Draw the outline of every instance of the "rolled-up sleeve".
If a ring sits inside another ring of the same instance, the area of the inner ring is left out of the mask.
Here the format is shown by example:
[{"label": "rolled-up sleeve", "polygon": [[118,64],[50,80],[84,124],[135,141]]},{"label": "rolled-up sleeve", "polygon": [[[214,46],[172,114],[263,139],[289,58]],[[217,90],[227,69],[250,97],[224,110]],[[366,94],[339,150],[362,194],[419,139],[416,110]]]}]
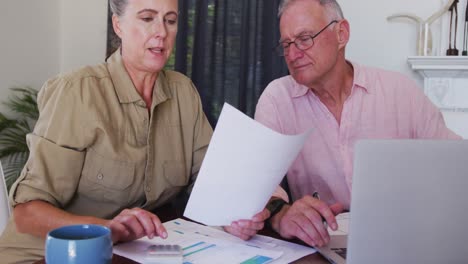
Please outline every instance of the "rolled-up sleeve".
[{"label": "rolled-up sleeve", "polygon": [[10,194],[10,200],[13,206],[33,200],[40,200],[48,202],[58,207],[64,207],[72,198],[76,190],[80,178],[85,156],[86,145],[89,140],[86,135],[83,117],[84,113],[80,106],[82,101],[79,95],[79,87],[75,87],[66,80],[58,78],[48,81],[43,87],[38,96],[38,106],[40,115],[33,132],[27,135],[27,141],[30,152],[28,160],[18,179],[12,187]]}]

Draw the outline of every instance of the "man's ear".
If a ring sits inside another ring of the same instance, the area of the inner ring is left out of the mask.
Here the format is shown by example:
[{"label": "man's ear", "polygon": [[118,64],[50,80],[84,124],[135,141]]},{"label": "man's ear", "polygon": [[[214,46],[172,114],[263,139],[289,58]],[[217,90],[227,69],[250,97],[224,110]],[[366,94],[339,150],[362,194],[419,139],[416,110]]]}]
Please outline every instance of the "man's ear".
[{"label": "man's ear", "polygon": [[121,33],[122,35],[122,31],[120,25],[120,19],[117,15],[113,14],[112,17],[112,21],[113,29],[116,35],[120,38],[122,38]]},{"label": "man's ear", "polygon": [[349,40],[350,36],[350,27],[349,22],[345,19],[342,20],[338,22],[337,37],[339,45],[339,48],[344,48],[347,44]]}]

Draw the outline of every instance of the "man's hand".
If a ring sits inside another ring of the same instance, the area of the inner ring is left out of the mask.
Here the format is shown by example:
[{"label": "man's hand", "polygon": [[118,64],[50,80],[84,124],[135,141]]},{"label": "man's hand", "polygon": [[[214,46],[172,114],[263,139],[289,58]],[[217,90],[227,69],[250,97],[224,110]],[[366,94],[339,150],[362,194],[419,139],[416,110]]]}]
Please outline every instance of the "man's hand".
[{"label": "man's hand", "polygon": [[284,206],[282,210],[272,218],[272,227],[283,237],[287,239],[298,238],[313,247],[320,247],[326,245],[330,239],[327,228],[322,219],[323,218],[332,230],[336,230],[338,227],[335,216],[343,211],[344,207],[339,203],[329,206],[321,200],[308,196],[306,196],[301,199],[296,201],[290,206]]},{"label": "man's hand", "polygon": [[252,220],[240,220],[232,222],[230,226],[225,226],[223,227],[225,231],[234,235],[244,240],[248,240],[254,236],[259,230],[263,229],[265,220],[269,218],[270,214],[269,210],[265,209],[253,216]]},{"label": "man's hand", "polygon": [[167,232],[166,230],[157,216],[145,210],[138,208],[131,209],[125,209],[118,215],[108,222],[107,225],[112,231],[112,239],[114,243],[119,242],[133,241],[134,240],[146,236],[151,239],[156,236],[159,236],[163,238],[167,238]]}]

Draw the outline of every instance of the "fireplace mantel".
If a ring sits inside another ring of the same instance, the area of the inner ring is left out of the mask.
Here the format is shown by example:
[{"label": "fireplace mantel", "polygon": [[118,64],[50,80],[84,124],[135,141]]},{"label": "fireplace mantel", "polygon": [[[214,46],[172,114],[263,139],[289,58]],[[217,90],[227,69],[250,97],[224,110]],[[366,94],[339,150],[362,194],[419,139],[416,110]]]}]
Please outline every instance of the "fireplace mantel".
[{"label": "fireplace mantel", "polygon": [[423,76],[424,80],[424,92],[438,107],[445,110],[460,111],[468,111],[468,57],[464,56],[413,56],[408,58],[408,62],[411,68]]}]

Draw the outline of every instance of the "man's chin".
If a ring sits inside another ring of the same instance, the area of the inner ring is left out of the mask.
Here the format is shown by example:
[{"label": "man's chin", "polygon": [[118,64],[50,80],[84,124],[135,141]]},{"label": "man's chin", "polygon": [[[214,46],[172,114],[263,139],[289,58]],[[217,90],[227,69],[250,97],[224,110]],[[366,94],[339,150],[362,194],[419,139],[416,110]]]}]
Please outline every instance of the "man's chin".
[{"label": "man's chin", "polygon": [[308,77],[301,73],[296,73],[292,74],[292,76],[296,81],[298,83],[302,85],[306,85],[310,81]]}]

